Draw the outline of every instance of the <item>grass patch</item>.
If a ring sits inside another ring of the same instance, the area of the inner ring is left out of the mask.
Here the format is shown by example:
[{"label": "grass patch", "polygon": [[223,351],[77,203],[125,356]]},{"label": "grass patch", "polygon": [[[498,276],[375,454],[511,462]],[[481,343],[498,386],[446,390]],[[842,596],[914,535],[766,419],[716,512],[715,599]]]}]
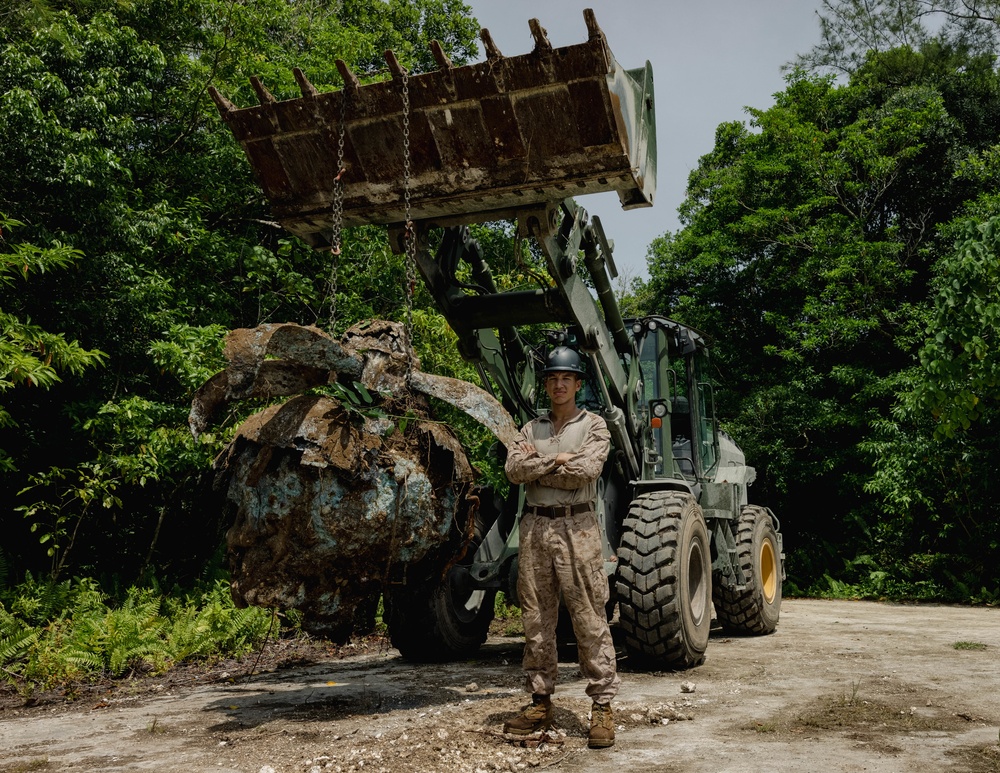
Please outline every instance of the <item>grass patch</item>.
[{"label": "grass patch", "polygon": [[985,643],[969,641],[959,641],[952,644],[953,649],[958,650],[980,651],[987,649],[987,645]]},{"label": "grass patch", "polygon": [[521,619],[504,621],[500,627],[500,633],[504,636],[511,637],[520,636],[524,634],[523,624]]},{"label": "grass patch", "polygon": [[816,729],[848,729],[864,727],[896,731],[907,731],[940,729],[938,724],[911,711],[909,707],[894,706],[877,700],[863,699],[851,699],[846,696],[841,696],[825,706],[818,706],[798,718],[799,724]]},{"label": "grass patch", "polygon": [[504,636],[522,636],[524,632],[520,608],[508,603],[506,597],[503,593],[497,593],[494,602],[494,619],[491,625],[491,632]]},{"label": "grass patch", "polygon": [[911,704],[916,696],[908,692],[905,685],[892,687],[881,684],[873,685],[874,689],[880,692],[888,688],[888,693],[877,698],[871,695],[871,689],[856,679],[840,694],[820,697],[794,712],[785,712],[771,717],[756,719],[742,726],[743,730],[787,738],[831,732],[862,741],[887,754],[899,753],[895,744],[900,736],[923,732],[948,732],[962,729],[967,726],[961,717],[939,708],[917,707]]},{"label": "grass patch", "polygon": [[860,682],[852,683],[851,692],[842,694],[831,700],[820,699],[814,706],[798,716],[795,722],[798,726],[823,730],[843,730],[878,735],[927,731],[947,731],[962,728],[962,721],[953,715],[947,715],[937,711],[930,713],[907,704],[901,704],[864,696],[860,692]]}]

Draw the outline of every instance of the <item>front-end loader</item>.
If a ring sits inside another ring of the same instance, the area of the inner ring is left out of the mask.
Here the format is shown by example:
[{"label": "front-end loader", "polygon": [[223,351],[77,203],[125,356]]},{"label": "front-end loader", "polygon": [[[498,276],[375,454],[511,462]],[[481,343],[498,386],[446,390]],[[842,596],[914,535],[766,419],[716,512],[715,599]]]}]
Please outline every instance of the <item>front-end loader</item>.
[{"label": "front-end loader", "polygon": [[[278,102],[255,80],[260,105],[239,109],[212,89],[220,114],[240,142],[280,224],[315,248],[338,253],[340,229],[361,224],[386,224],[393,249],[404,252],[458,339],[460,356],[477,367],[492,404],[414,371],[402,375],[426,394],[452,403],[485,423],[482,413],[502,411],[521,424],[542,411],[540,369],[548,348],[561,344],[577,349],[587,364],[585,405],[606,418],[614,446],[600,481],[597,506],[607,572],[626,648],[634,658],[658,667],[686,668],[703,662],[713,614],[725,629],[752,634],[770,634],[778,623],[784,569],[778,520],[768,508],[749,503],[754,470],[717,422],[705,340],[699,332],[659,314],[624,320],[611,285],[617,274],[610,239],[576,199],[591,193],[614,190],[625,209],[652,205],[657,184],[653,80],[650,65],[628,71],[617,63],[591,11],[584,11],[588,41],[554,49],[536,19],[529,23],[536,45],[530,54],[504,58],[485,29],[481,32],[487,55],[485,62],[455,68],[436,45],[437,70],[412,76],[387,52],[390,80],[364,85],[339,61],[344,88],[322,94],[297,70],[302,97]],[[390,637],[404,656],[419,660],[468,656],[485,640],[498,590],[517,603],[518,526],[524,494],[515,486],[503,499],[483,491],[458,543],[408,564],[402,559],[383,574]],[[532,288],[500,291],[493,279],[490,257],[470,235],[469,224],[513,220],[519,236],[535,240],[548,273]],[[252,474],[238,485],[254,486]]]}]

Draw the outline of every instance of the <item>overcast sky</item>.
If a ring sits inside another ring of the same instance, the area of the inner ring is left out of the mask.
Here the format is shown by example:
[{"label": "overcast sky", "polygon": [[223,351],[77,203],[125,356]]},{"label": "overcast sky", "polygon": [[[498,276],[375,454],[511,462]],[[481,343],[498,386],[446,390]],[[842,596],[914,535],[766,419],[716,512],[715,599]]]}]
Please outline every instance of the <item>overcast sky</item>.
[{"label": "overcast sky", "polygon": [[785,88],[781,66],[819,41],[818,0],[547,0],[466,0],[481,26],[488,28],[505,57],[528,53],[534,47],[527,20],[537,17],[555,47],[581,43],[588,38],[582,10],[591,7],[617,61],[627,70],[642,66],[649,60],[654,73],[657,131],[657,196],[654,208],[622,212],[616,193],[583,196],[578,201],[593,215],[599,215],[609,238],[615,241],[615,259],[622,273],[646,277],[646,251],[653,238],[679,228],[676,211],[683,199],[688,175],[701,156],[713,149],[715,128],[722,122],[747,119],[745,107],[766,108],[773,104],[773,95]]}]

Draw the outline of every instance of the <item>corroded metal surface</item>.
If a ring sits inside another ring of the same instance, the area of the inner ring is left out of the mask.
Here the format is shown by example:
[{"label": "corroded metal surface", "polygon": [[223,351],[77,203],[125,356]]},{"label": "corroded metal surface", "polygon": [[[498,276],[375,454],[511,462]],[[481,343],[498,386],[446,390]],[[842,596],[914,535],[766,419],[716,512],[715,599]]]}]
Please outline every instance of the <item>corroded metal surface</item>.
[{"label": "corroded metal surface", "polygon": [[517,437],[519,430],[512,417],[494,397],[486,393],[481,389],[467,382],[452,378],[420,372],[412,372],[409,382],[414,389],[448,403],[458,408],[491,431],[505,446],[509,446]]},{"label": "corroded metal surface", "polygon": [[193,398],[189,421],[193,433],[198,436],[229,401],[255,398],[271,398],[295,394],[327,382],[331,372],[354,376],[360,375],[362,366],[360,360],[347,352],[335,341],[318,328],[289,324],[265,324],[252,329],[236,329],[227,336],[224,353],[229,365],[199,389]]},{"label": "corroded metal surface", "polygon": [[[399,581],[412,566],[445,568],[469,546],[478,500],[472,493],[474,472],[459,441],[447,427],[431,420],[426,392],[468,411],[505,441],[513,437],[514,421],[490,395],[470,384],[421,373],[406,346],[400,324],[374,320],[352,327],[338,343],[318,329],[285,324],[233,331],[225,342],[229,367],[211,379],[196,395],[191,412],[192,429],[200,432],[228,401],[252,397],[279,397],[341,379],[341,384],[361,383],[377,400],[363,410],[323,394],[302,394],[254,414],[241,425],[234,440],[216,460],[217,486],[232,524],[227,537],[233,596],[237,603],[304,611],[309,628],[339,639],[349,633],[356,608],[390,581]],[[399,419],[409,416],[404,432]]]},{"label": "corroded metal surface", "polygon": [[[337,62],[346,83],[342,91],[320,93],[296,70],[303,97],[278,102],[255,80],[261,105],[238,109],[212,88],[220,113],[243,148],[282,226],[319,248],[329,243],[335,178],[343,184],[343,225],[402,222],[408,210],[412,220],[495,219],[528,206],[600,191],[618,191],[624,208],[652,205],[656,182],[655,133],[651,69],[624,70],[615,60],[591,11],[584,13],[590,39],[580,44],[553,49],[536,19],[530,22],[536,45],[532,53],[504,58],[483,30],[488,56],[485,62],[454,68],[438,50],[438,70],[406,78],[409,108],[403,102],[403,72],[391,52],[385,53],[393,79],[361,86],[342,62]],[[404,121],[408,127],[410,173],[409,200],[404,199]],[[337,164],[342,114],[344,118],[343,174]]]},{"label": "corroded metal surface", "polygon": [[473,473],[457,440],[434,424],[414,423],[403,433],[391,430],[388,422],[348,415],[336,401],[319,396],[299,396],[248,420],[218,465],[226,507],[234,522],[227,535],[233,597],[237,603],[304,611],[309,629],[339,638],[349,633],[356,607],[379,590],[387,579],[397,580],[402,566],[435,559],[444,567],[450,553],[458,550],[477,501],[468,495]]}]

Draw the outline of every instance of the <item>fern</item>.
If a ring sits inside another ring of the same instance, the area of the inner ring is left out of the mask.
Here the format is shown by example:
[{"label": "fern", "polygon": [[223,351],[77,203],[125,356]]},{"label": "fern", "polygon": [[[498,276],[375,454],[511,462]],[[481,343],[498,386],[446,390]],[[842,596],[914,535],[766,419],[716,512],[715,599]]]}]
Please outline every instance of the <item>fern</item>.
[{"label": "fern", "polygon": [[217,650],[216,643],[211,627],[195,607],[186,607],[173,618],[171,631],[167,637],[170,643],[171,657],[178,662],[186,660],[206,657]]},{"label": "fern", "polygon": [[10,611],[19,616],[27,623],[35,625],[43,625],[74,609],[90,609],[103,606],[105,600],[97,585],[96,581],[88,579],[76,579],[57,582],[49,579],[37,580],[29,572],[25,582],[8,594]]},{"label": "fern", "polygon": [[231,600],[228,583],[224,581],[218,581],[197,600],[187,599],[183,606],[177,605],[173,612],[172,630],[169,637],[173,656],[178,661],[194,657],[202,657],[212,654],[240,654],[251,650],[264,638],[270,625],[270,612],[257,608],[237,609]]},{"label": "fern", "polygon": [[0,607],[0,666],[6,666],[24,658],[32,646],[38,641],[39,631],[26,626],[15,617]]},{"label": "fern", "polygon": [[82,672],[99,673],[105,671],[105,659],[99,654],[88,650],[69,647],[64,651],[63,656],[65,662],[77,667]]},{"label": "fern", "polygon": [[121,608],[94,614],[74,614],[74,640],[70,646],[70,653],[77,663],[94,663],[86,655],[90,653],[97,656],[106,672],[113,676],[119,676],[144,664],[154,667],[162,667],[167,658],[168,650],[163,637],[166,625],[160,613],[160,598],[147,589],[132,588]]},{"label": "fern", "polygon": [[37,640],[22,659],[8,667],[8,673],[15,674],[29,687],[40,687],[46,689],[78,679],[86,675],[91,669],[84,664],[79,663],[71,657],[72,653],[66,649],[67,635],[72,623],[67,617],[63,617],[41,629],[37,629]]},{"label": "fern", "polygon": [[119,677],[135,670],[165,670],[172,662],[223,655],[239,655],[253,650],[264,639],[272,623],[271,613],[259,608],[237,609],[231,599],[227,582],[218,581],[199,594],[186,597],[163,599],[158,588],[130,588],[122,604],[113,609],[95,581],[85,579],[57,582],[30,579],[5,595],[11,600],[9,609],[0,602],[0,663],[8,678],[29,689],[45,688],[99,675]]}]

